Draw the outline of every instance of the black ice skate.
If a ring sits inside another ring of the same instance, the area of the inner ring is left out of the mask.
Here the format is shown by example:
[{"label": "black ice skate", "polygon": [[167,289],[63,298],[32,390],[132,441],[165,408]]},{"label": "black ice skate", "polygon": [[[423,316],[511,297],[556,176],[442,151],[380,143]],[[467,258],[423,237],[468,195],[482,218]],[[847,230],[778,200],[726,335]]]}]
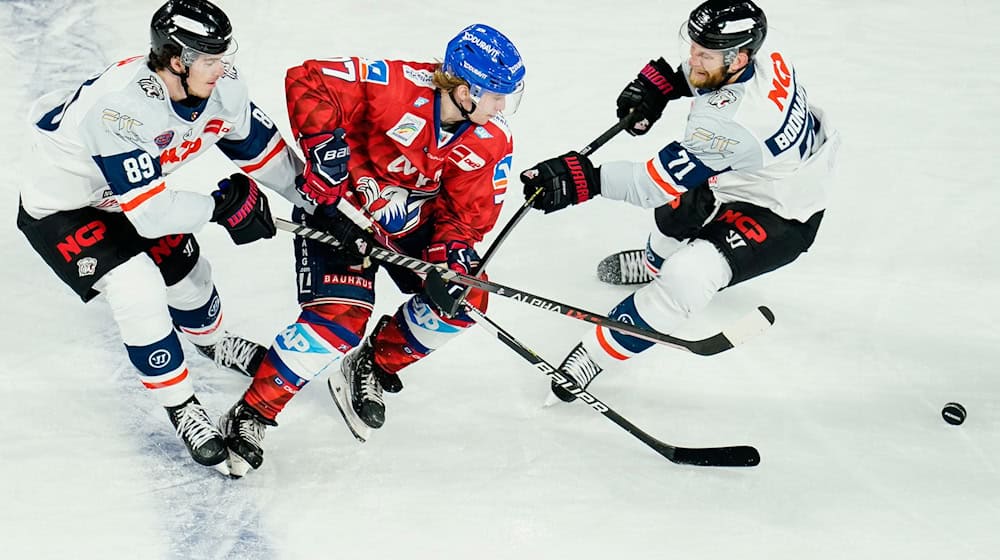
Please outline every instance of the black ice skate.
[{"label": "black ice skate", "polygon": [[654,276],[646,264],[645,251],[641,249],[623,251],[610,255],[602,260],[597,267],[597,276],[603,282],[618,285],[636,285],[650,283]]},{"label": "black ice skate", "polygon": [[370,429],[378,429],[385,423],[385,406],[382,396],[383,390],[392,393],[398,393],[403,387],[398,375],[386,372],[374,362],[374,351],[372,340],[388,321],[389,317],[384,315],[374,331],[355,351],[343,358],[338,372],[331,374],[328,382],[332,396],[353,435],[360,441],[364,442],[370,434]]},{"label": "black ice skate", "polygon": [[258,469],[263,461],[263,454],[262,443],[266,426],[278,426],[275,421],[265,418],[241,399],[219,420],[219,428],[225,438],[225,443],[229,450],[229,466],[230,476],[237,478],[244,476],[251,468]]},{"label": "black ice skate", "polygon": [[[574,383],[578,388],[584,390],[603,369],[593,361],[582,344],[578,343],[558,368],[560,373]],[[565,402],[572,402],[577,398],[575,394],[578,390],[565,387],[552,380],[551,385],[552,395]],[[556,402],[550,396],[545,405],[550,405]]]},{"label": "black ice skate", "polygon": [[199,353],[215,362],[218,367],[227,368],[252,378],[266,356],[267,348],[257,343],[230,333],[226,332],[223,338],[213,346],[205,346],[195,345]]},{"label": "black ice skate", "polygon": [[171,422],[178,436],[184,443],[192,457],[198,463],[205,466],[212,466],[224,474],[230,474],[226,462],[228,455],[225,443],[221,434],[215,427],[207,413],[196,397],[193,396],[179,406],[165,407]]}]

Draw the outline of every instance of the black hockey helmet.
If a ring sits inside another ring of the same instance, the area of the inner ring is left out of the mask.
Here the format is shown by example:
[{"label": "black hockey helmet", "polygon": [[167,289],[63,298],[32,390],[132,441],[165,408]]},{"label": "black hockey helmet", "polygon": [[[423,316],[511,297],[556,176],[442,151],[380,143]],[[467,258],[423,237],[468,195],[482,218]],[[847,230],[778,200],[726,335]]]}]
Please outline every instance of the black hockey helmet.
[{"label": "black hockey helmet", "polygon": [[705,48],[714,50],[747,49],[753,54],[759,50],[767,34],[767,20],[762,10],[750,0],[707,0],[692,11],[687,22],[687,31],[690,39]]},{"label": "black hockey helmet", "polygon": [[[159,56],[164,56],[164,47],[168,45],[176,46],[179,52],[191,51],[195,53],[218,54],[227,54],[233,42],[231,22],[227,15],[217,6],[206,0],[169,0],[153,14],[150,26],[152,52]],[[181,54],[182,62],[189,66],[194,59],[185,60],[185,55]]]}]

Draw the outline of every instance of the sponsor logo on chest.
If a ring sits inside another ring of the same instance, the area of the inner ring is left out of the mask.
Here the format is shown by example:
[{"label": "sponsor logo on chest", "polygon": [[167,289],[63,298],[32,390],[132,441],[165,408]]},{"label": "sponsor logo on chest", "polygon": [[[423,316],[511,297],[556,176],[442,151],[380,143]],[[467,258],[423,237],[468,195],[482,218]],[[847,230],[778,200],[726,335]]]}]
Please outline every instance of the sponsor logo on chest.
[{"label": "sponsor logo on chest", "polygon": [[397,123],[386,133],[388,137],[405,146],[410,146],[421,132],[426,126],[427,122],[424,118],[406,112]]}]

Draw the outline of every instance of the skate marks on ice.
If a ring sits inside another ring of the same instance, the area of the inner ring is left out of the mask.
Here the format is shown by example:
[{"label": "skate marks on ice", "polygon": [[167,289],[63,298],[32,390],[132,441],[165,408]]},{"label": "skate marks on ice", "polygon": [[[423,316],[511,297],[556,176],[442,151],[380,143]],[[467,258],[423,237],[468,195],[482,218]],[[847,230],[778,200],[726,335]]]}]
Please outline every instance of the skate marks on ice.
[{"label": "skate marks on ice", "polygon": [[[154,515],[161,520],[167,558],[179,560],[189,558],[264,560],[279,557],[279,552],[269,537],[261,514],[269,500],[275,482],[265,475],[252,479],[233,480],[221,475],[212,468],[198,465],[192,460],[182,442],[175,435],[166,414],[139,383],[127,358],[123,357],[115,372],[115,384],[121,395],[120,421],[134,437],[138,468],[142,469],[149,483],[146,499],[155,505]],[[230,396],[211,389],[212,382],[200,383],[197,378],[216,378],[230,374],[216,369],[209,362],[198,360],[192,369],[196,369],[196,391],[212,417],[217,419]]]},{"label": "skate marks on ice", "polygon": [[62,88],[74,88],[91,74],[98,72],[112,61],[96,39],[107,26],[107,18],[98,17],[96,3],[92,1],[66,0],[26,0],[17,2],[0,2],[0,35],[7,38],[17,70],[12,76],[27,103],[51,91]]}]

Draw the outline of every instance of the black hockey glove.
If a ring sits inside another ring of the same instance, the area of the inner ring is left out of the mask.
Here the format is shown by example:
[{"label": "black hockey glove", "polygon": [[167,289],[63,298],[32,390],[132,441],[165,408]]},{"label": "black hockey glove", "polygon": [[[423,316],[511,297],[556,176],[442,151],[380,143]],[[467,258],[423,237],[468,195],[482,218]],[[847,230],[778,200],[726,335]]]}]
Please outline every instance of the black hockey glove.
[{"label": "black hockey glove", "polygon": [[523,191],[526,199],[530,198],[540,187],[542,191],[532,202],[532,207],[550,213],[572,205],[581,203],[600,194],[600,175],[599,168],[595,168],[587,157],[573,151],[558,157],[546,160],[521,173],[520,178],[524,186]]},{"label": "black hockey glove", "polygon": [[216,205],[210,220],[224,226],[235,244],[240,245],[266,238],[271,238],[277,233],[265,194],[259,190],[256,183],[249,177],[243,174],[236,173],[218,183],[218,189],[212,193]]},{"label": "black hockey glove", "polygon": [[[451,270],[467,275],[474,275],[480,266],[480,256],[470,245],[462,241],[435,242],[425,249],[423,254],[424,260],[432,263],[445,265]],[[465,291],[465,287],[457,284],[443,282],[440,276],[433,277],[429,274],[423,288],[427,298],[440,313],[448,317],[453,317],[460,313],[461,300]]]},{"label": "black hockey glove", "polygon": [[373,248],[379,246],[372,233],[361,227],[334,206],[319,206],[311,216],[307,217],[306,224],[314,228],[329,234],[341,244],[334,249],[344,263],[350,266],[360,265]]},{"label": "black hockey glove", "polygon": [[693,95],[682,72],[673,69],[663,58],[651,61],[643,68],[635,79],[626,86],[617,98],[617,117],[621,119],[632,113],[630,124],[625,130],[633,136],[643,135],[660,118],[665,107],[669,101]]}]

